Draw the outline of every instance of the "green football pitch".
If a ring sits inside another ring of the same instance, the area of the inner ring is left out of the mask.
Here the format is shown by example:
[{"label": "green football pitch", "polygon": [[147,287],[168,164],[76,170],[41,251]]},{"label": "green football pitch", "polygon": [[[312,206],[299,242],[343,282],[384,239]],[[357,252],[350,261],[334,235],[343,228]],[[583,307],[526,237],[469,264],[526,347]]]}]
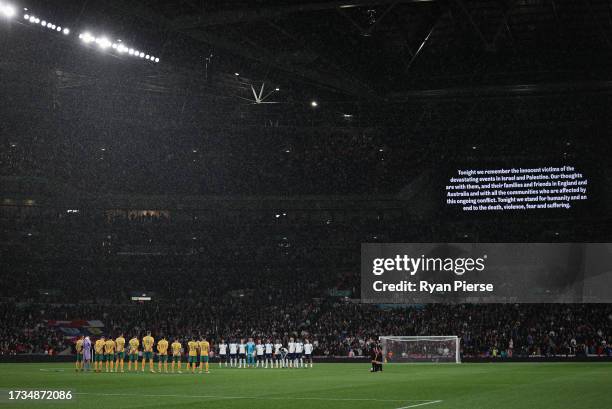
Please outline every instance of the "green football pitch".
[{"label": "green football pitch", "polygon": [[[318,364],[312,369],[219,369],[216,364],[211,365],[211,374],[91,373],[76,373],[70,364],[0,364],[0,409],[17,408],[207,408],[263,408],[267,409],[288,408],[391,409],[406,408],[449,409],[597,409],[612,408],[612,363],[549,363],[441,364],[386,365],[383,373],[370,373],[367,364]],[[8,390],[69,390],[73,392],[73,400],[57,402],[14,401],[8,399]]]}]

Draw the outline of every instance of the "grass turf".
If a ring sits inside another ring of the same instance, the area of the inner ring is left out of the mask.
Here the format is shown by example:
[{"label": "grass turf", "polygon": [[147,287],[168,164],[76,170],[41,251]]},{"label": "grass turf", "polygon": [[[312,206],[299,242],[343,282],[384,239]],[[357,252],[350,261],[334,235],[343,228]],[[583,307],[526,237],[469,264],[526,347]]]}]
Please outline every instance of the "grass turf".
[{"label": "grass turf", "polygon": [[[444,409],[593,409],[612,408],[612,363],[518,363],[496,364],[444,364],[386,365],[383,373],[370,373],[368,364],[318,364],[312,369],[219,369],[216,364],[211,364],[211,374],[184,374],[118,373],[76,373],[70,364],[0,364],[0,409],[19,408],[202,408],[210,409],[227,408],[261,408],[272,409],[292,407],[296,408],[383,409],[411,408]],[[8,401],[6,391],[15,389],[68,389],[75,392],[75,400],[58,402]]]}]

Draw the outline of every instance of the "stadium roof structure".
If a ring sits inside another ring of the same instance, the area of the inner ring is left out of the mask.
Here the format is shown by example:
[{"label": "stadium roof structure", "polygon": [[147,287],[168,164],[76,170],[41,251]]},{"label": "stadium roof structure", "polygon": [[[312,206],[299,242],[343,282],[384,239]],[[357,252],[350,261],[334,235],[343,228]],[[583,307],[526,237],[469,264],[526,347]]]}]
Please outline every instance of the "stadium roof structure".
[{"label": "stadium roof structure", "polygon": [[218,71],[268,80],[275,84],[299,83],[300,93],[306,87],[324,88],[357,99],[413,98],[415,91],[444,90],[451,92],[458,86],[501,86],[504,93],[547,91],[547,85],[579,80],[587,87],[609,87],[612,46],[612,6],[604,0],[405,0],[305,1],[272,0],[264,1],[142,1],[103,0],[99,2],[76,1],[61,5],[66,20],[103,25],[134,33],[141,41],[161,51],[162,61],[193,67],[201,67],[203,58],[211,57]]},{"label": "stadium roof structure", "polygon": [[[422,171],[456,159],[475,163],[590,159],[594,143],[603,158],[609,150],[608,123],[612,84],[612,7],[601,0],[439,0],[301,1],[278,0],[256,1],[116,0],[48,2],[43,0],[10,0],[71,29],[71,35],[49,35],[47,30],[19,19],[1,22],[0,92],[12,103],[2,105],[2,114],[10,120],[2,125],[6,154],[18,163],[27,162],[26,172],[18,167],[10,175],[41,175],[87,191],[108,191],[157,194],[275,194],[279,193],[328,194],[334,191],[329,183],[293,182],[285,175],[303,171],[328,173],[312,163],[320,152],[325,161],[350,166],[366,156],[371,159],[369,175],[389,183],[386,193],[399,193],[403,198],[415,190],[411,182],[427,184]],[[85,31],[133,44],[161,59],[157,64],[86,45],[77,38]],[[257,172],[266,173],[265,189],[242,186],[241,181]],[[372,185],[363,183],[359,191],[344,180],[345,193],[360,194]],[[252,104],[253,91],[263,100],[279,104]]]}]

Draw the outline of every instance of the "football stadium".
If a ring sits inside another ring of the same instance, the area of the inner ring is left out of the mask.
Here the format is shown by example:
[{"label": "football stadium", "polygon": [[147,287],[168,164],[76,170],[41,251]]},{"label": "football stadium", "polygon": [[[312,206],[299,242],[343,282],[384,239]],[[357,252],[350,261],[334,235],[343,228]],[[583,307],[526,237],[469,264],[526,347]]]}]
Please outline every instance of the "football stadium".
[{"label": "football stadium", "polygon": [[598,409],[612,408],[612,3],[602,0],[165,0],[0,0],[0,408],[145,408]]}]

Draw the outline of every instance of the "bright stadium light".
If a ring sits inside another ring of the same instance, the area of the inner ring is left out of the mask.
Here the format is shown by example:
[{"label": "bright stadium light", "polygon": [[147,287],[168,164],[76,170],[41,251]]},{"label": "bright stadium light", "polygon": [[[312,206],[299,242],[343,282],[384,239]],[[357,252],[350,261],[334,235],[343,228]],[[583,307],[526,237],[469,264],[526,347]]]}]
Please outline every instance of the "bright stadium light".
[{"label": "bright stadium light", "polygon": [[69,28],[64,28],[63,30],[63,34],[66,35],[68,35],[70,32]]},{"label": "bright stadium light", "polygon": [[0,11],[5,17],[10,18],[14,17],[16,13],[16,11],[15,7],[9,4],[4,4],[0,3]]},{"label": "bright stadium light", "polygon": [[61,32],[62,31],[62,27],[61,26],[57,26],[56,31]]},{"label": "bright stadium light", "polygon": [[[105,36],[96,37],[89,32],[83,32],[79,34],[79,39],[85,43],[90,43],[95,42],[101,49],[105,49],[111,48],[120,54],[127,53],[131,56],[133,56],[153,62],[159,62],[159,58],[145,52],[133,48],[129,48],[120,40],[111,40]],[[58,27],[56,31],[61,31],[65,34],[70,33],[67,28]]]},{"label": "bright stadium light", "polygon": [[41,23],[41,26],[46,27],[47,26],[47,22],[43,20]]},{"label": "bright stadium light", "polygon": [[87,32],[80,34],[79,37],[84,43],[88,43],[87,44],[95,41],[95,37],[94,37],[88,32]]},{"label": "bright stadium light", "polygon": [[311,104],[312,107],[317,107],[318,105],[319,104],[315,101],[312,101]]},{"label": "bright stadium light", "polygon": [[97,44],[98,44],[100,48],[105,49],[111,46],[111,42],[105,37],[100,37],[102,38],[98,38],[95,40]]},{"label": "bright stadium light", "polygon": [[30,15],[26,13],[25,15],[24,13],[24,18],[25,20],[29,20],[30,16]]}]

